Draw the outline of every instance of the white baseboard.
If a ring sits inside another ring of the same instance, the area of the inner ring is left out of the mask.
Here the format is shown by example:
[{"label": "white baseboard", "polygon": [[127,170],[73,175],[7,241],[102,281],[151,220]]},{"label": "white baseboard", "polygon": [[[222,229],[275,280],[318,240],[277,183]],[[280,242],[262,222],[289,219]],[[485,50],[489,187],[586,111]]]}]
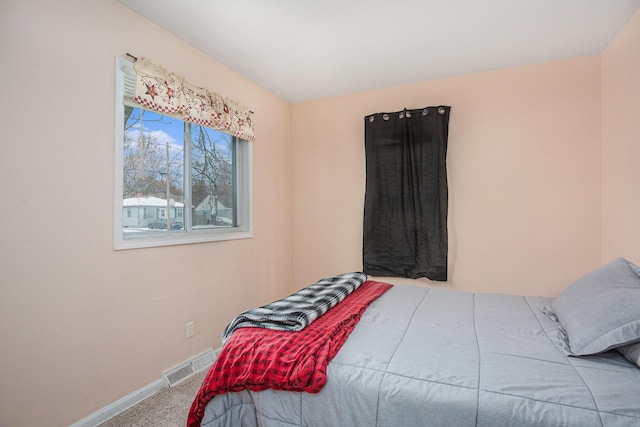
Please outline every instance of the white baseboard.
[{"label": "white baseboard", "polygon": [[124,411],[141,402],[159,391],[163,388],[163,380],[159,379],[148,385],[106,406],[85,418],[71,425],[70,427],[94,427],[119,414]]},{"label": "white baseboard", "polygon": [[159,391],[164,388],[175,386],[182,382],[194,374],[209,367],[215,359],[216,353],[212,348],[205,352],[193,357],[186,361],[164,372],[162,378],[125,396],[90,415],[71,425],[70,427],[94,427],[119,414],[148,398]]}]

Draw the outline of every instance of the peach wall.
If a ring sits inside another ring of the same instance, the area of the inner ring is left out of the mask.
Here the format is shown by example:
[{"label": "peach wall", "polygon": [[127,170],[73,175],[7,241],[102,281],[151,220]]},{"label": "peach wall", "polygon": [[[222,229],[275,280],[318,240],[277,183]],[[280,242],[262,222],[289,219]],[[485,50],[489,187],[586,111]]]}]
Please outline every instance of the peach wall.
[{"label": "peach wall", "polygon": [[365,178],[363,117],[371,113],[445,104],[452,106],[448,158],[449,200],[449,283],[439,285],[428,280],[386,279],[392,282],[442,286],[457,290],[492,291],[520,294],[555,295],[562,287],[599,265],[601,260],[601,169],[600,56],[596,55],[573,59],[389,88],[297,104],[292,107],[293,285],[302,286],[315,278],[361,268],[363,198]]},{"label": "peach wall", "polygon": [[605,262],[620,255],[640,264],[640,12],[637,12],[602,54],[602,83],[603,93],[602,106],[603,142],[603,258]]},{"label": "peach wall", "polygon": [[[155,26],[113,0],[9,1],[0,2],[0,118],[2,124],[0,197],[2,201],[0,243],[0,426],[66,426],[159,379],[163,371],[219,344],[220,333],[229,320],[241,310],[288,294],[290,287],[290,105]],[[114,79],[115,58],[128,52],[151,58],[193,82],[244,103],[255,112],[257,142],[254,149],[254,239],[124,251],[113,251]],[[195,320],[195,337],[185,339],[185,323]]]}]

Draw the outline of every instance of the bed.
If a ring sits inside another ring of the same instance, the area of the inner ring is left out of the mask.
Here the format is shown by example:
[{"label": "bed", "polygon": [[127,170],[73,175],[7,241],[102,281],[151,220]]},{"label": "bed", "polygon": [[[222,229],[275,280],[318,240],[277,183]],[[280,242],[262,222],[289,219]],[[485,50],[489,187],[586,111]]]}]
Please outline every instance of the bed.
[{"label": "bed", "polygon": [[[566,287],[557,298],[473,293],[415,286],[391,286],[370,302],[326,368],[326,383],[317,391],[292,391],[270,388],[251,390],[242,387],[202,399],[205,382],[191,409],[189,424],[205,427],[237,426],[287,427],[294,426],[580,426],[640,426],[640,370],[638,359],[640,349],[640,269],[629,261],[619,258]],[[202,409],[195,423],[193,417],[196,406]]]}]

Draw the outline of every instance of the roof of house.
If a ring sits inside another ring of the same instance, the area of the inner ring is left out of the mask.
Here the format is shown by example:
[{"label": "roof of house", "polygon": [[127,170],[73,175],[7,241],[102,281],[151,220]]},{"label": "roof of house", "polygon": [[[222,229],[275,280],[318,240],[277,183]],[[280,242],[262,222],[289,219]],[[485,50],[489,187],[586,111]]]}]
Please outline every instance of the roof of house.
[{"label": "roof of house", "polygon": [[[144,207],[165,207],[168,205],[167,200],[155,197],[136,197],[132,198],[127,198],[123,200],[123,207],[141,206]],[[177,207],[184,207],[184,203],[173,201],[170,198],[169,205]]]}]

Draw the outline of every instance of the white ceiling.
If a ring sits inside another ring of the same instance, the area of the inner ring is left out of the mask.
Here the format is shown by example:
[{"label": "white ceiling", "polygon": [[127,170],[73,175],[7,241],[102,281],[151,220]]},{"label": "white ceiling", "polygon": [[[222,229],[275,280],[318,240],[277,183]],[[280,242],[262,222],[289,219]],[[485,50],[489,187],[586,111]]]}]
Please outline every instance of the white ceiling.
[{"label": "white ceiling", "polygon": [[117,0],[220,62],[287,101],[292,103],[355,92],[534,63],[600,53],[640,7],[639,0],[318,0]]}]

